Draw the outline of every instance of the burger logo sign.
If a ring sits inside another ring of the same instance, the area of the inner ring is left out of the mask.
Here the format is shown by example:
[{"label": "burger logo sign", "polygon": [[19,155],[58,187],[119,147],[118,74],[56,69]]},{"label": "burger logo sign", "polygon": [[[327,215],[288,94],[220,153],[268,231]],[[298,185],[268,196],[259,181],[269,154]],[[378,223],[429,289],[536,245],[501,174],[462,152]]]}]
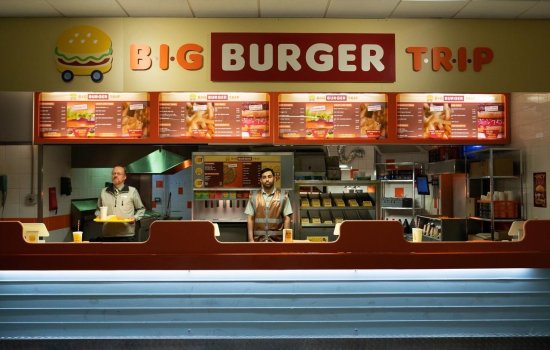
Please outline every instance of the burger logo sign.
[{"label": "burger logo sign", "polygon": [[83,25],[70,28],[66,30],[59,36],[55,50],[56,62],[57,68],[61,75],[63,81],[68,82],[72,80],[75,75],[82,76],[90,76],[93,82],[100,82],[103,78],[103,74],[109,72],[112,66],[112,42],[110,37],[104,32],[96,27]]}]

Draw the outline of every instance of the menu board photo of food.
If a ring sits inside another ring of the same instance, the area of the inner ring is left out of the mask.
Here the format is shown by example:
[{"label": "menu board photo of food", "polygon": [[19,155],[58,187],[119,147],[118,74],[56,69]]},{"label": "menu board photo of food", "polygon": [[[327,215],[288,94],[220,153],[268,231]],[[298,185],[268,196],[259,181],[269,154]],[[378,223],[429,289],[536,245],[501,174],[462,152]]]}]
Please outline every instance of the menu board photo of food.
[{"label": "menu board photo of food", "polygon": [[387,96],[383,94],[318,94],[294,93],[292,94],[280,94],[278,102],[278,117],[279,137],[283,139],[324,140],[349,139],[370,139],[377,140],[386,138],[387,132]]},{"label": "menu board photo of food", "polygon": [[40,137],[47,138],[143,138],[149,136],[150,110],[148,93],[122,93],[57,92],[53,93],[41,93],[39,97],[39,107],[38,128]]},{"label": "menu board photo of food", "polygon": [[269,104],[269,95],[265,93],[229,93],[161,93],[159,99],[160,137],[169,138],[183,138],[211,140],[232,138],[245,139],[265,139],[270,137]]},{"label": "menu board photo of food", "polygon": [[75,136],[81,137],[94,136],[95,132],[95,104],[91,103],[73,102],[68,102],[66,108],[66,118],[67,136]]},{"label": "menu board photo of food", "polygon": [[397,138],[441,140],[497,140],[506,138],[505,121],[505,96],[501,94],[397,94]]},{"label": "menu board photo of food", "polygon": [[305,120],[306,138],[315,138],[317,139],[334,138],[334,120],[332,104],[316,104],[308,103],[306,106]]},{"label": "menu board photo of food", "polygon": [[478,109],[477,118],[477,123],[478,139],[499,139],[504,137],[505,119],[504,104],[481,104]]}]

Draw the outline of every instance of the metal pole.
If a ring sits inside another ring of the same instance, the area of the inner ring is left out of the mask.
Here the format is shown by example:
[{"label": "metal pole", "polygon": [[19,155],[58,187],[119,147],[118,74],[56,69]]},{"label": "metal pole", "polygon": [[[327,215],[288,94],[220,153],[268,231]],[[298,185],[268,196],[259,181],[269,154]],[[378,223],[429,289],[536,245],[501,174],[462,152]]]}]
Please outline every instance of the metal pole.
[{"label": "metal pole", "polygon": [[43,222],[43,200],[44,196],[43,187],[43,180],[44,176],[43,171],[43,145],[38,145],[38,155],[37,184],[37,192],[38,196],[37,207],[37,216],[38,222]]}]

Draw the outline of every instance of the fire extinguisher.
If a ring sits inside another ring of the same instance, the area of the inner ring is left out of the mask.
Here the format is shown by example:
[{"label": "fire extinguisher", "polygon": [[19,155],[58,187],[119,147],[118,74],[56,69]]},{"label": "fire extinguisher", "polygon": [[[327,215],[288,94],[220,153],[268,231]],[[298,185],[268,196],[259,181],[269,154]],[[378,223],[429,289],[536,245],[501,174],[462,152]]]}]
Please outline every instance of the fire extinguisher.
[{"label": "fire extinguisher", "polygon": [[57,215],[58,204],[57,203],[56,187],[50,187],[49,190],[49,210],[51,211],[55,210]]}]

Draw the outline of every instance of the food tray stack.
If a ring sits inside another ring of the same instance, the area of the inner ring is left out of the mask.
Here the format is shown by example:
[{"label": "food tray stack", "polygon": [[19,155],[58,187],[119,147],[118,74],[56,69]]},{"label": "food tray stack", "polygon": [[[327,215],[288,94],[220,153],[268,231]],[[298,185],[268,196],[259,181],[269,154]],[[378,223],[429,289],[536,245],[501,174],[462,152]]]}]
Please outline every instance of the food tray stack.
[{"label": "food tray stack", "polygon": [[344,221],[344,217],[343,210],[334,209],[336,210],[332,210],[332,214],[334,223],[341,223]]},{"label": "food tray stack", "polygon": [[308,211],[301,211],[301,216],[300,221],[302,225],[311,223],[310,222],[310,219],[308,213]]},{"label": "food tray stack", "polygon": [[330,193],[322,193],[320,194],[321,200],[321,205],[324,207],[332,207],[333,205]]},{"label": "food tray stack", "polygon": [[322,223],[321,220],[320,210],[309,209],[308,212],[310,219],[311,224],[320,224]]},{"label": "food tray stack", "polygon": [[330,211],[326,210],[321,210],[320,213],[321,220],[323,224],[334,224],[334,222]]}]

